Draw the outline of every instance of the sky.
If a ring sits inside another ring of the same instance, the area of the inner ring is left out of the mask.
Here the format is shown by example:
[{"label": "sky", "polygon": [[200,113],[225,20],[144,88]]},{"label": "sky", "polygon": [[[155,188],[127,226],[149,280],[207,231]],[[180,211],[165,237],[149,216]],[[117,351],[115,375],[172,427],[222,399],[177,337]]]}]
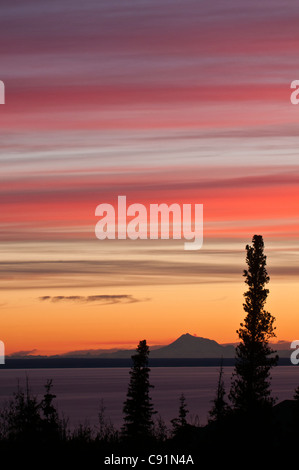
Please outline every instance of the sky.
[{"label": "sky", "polygon": [[[14,1],[2,0],[0,26],[0,78],[5,84],[5,105],[0,106],[1,151],[0,156],[0,291],[1,337],[8,353],[19,351],[37,354],[53,354],[71,350],[110,347],[133,347],[144,337],[151,344],[166,344],[187,332],[225,343],[238,340],[236,331],[243,318],[245,247],[255,234],[263,234],[270,278],[267,308],[276,317],[277,339],[293,341],[298,337],[298,257],[299,107],[290,103],[290,83],[298,77],[299,8],[296,1],[190,0],[97,1],[93,0]],[[129,203],[179,203],[204,204],[204,240],[202,250],[186,252],[182,240],[98,240],[95,236],[95,207],[101,203],[115,204],[118,195],[126,195]]]}]

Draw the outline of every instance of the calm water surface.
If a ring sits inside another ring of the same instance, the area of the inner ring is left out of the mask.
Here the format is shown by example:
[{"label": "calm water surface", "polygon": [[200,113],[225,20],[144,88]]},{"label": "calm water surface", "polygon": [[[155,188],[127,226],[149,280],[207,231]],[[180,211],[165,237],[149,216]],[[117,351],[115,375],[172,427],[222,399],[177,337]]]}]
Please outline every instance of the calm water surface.
[{"label": "calm water surface", "polygon": [[[71,426],[87,422],[93,425],[97,423],[97,415],[100,403],[103,398],[106,409],[106,417],[110,417],[113,423],[119,428],[122,423],[122,406],[126,396],[129,377],[129,368],[113,368],[75,369],[49,369],[17,370],[0,370],[0,404],[5,403],[17,388],[19,382],[20,386],[24,388],[27,374],[32,392],[40,397],[44,391],[44,385],[47,379],[53,379],[53,391],[57,396],[56,403],[59,410],[69,417]],[[168,424],[170,419],[177,416],[178,404],[178,397],[183,392],[186,397],[191,421],[199,418],[200,424],[206,424],[207,417],[216,388],[219,370],[217,367],[182,367],[178,368],[152,368],[150,375],[151,382],[155,387],[151,393],[155,408]],[[279,401],[293,398],[294,390],[299,384],[299,368],[295,366],[282,366],[276,368],[272,373],[272,384],[273,396],[277,397]],[[224,379],[227,393],[229,391],[231,375],[233,371],[233,367],[224,367]]]}]

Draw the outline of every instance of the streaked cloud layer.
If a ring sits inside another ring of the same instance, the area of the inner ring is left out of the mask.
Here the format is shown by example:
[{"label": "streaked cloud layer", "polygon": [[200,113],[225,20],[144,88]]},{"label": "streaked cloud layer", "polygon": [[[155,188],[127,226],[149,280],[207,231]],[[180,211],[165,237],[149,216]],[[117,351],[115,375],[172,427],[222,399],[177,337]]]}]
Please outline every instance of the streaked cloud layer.
[{"label": "streaked cloud layer", "polygon": [[[0,110],[1,148],[0,198],[1,204],[0,230],[1,250],[0,276],[2,292],[20,292],[20,305],[25,291],[34,292],[25,298],[36,310],[35,299],[41,297],[66,301],[46,302],[49,308],[63,307],[71,297],[78,297],[77,309],[98,292],[100,297],[123,295],[116,292],[105,292],[106,288],[129,286],[135,300],[158,296],[158,287],[145,295],[133,291],[141,286],[181,286],[222,284],[216,298],[225,298],[228,282],[238,282],[244,263],[244,248],[254,233],[263,233],[269,251],[274,281],[284,282],[297,277],[298,230],[299,134],[299,108],[290,104],[290,82],[298,77],[298,66],[299,14],[296,2],[289,0],[244,1],[148,0],[142,1],[76,1],[28,2],[3,0],[1,4],[2,25],[0,31],[1,77],[6,86],[6,103]],[[127,195],[128,203],[204,203],[204,247],[192,258],[184,252],[181,245],[170,242],[152,244],[102,244],[94,239],[95,207],[102,202],[115,203],[120,194]],[[18,344],[16,349],[31,350],[36,344]],[[235,318],[225,323],[235,332]],[[13,320],[7,319],[7,331],[13,331]],[[123,333],[119,330],[111,340],[119,341]],[[164,315],[163,300],[155,309]],[[158,324],[157,318],[149,334],[153,334]],[[205,334],[212,336],[212,323]],[[126,304],[125,298],[112,304]],[[13,342],[13,333],[7,333],[9,340]],[[165,337],[156,337],[157,341],[165,342]],[[63,290],[76,289],[76,293]]]}]

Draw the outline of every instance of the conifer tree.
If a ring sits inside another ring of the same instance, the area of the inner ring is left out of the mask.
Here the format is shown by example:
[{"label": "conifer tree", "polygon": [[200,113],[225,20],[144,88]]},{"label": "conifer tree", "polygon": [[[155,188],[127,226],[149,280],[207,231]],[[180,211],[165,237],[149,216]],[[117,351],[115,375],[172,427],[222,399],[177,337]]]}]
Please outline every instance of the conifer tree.
[{"label": "conifer tree", "polygon": [[27,443],[31,443],[39,440],[42,428],[42,420],[40,414],[40,404],[38,401],[37,397],[32,395],[30,390],[28,377],[26,377],[26,391],[22,390],[18,385],[18,390],[13,394],[13,398],[10,400],[7,408],[4,412],[2,417],[6,423],[6,434],[8,439],[12,442]]},{"label": "conifer tree", "polygon": [[47,441],[54,441],[60,438],[61,433],[62,429],[62,424],[59,418],[58,413],[54,404],[53,401],[57,396],[51,392],[53,385],[52,379],[46,381],[45,388],[45,393],[40,405],[41,410],[43,415],[42,420],[43,433],[44,437]]},{"label": "conifer tree", "polygon": [[240,342],[236,349],[236,360],[234,377],[231,389],[230,396],[235,408],[244,412],[248,412],[255,411],[261,407],[273,405],[274,401],[271,397],[270,382],[270,371],[273,366],[277,364],[278,357],[273,355],[274,351],[269,347],[269,340],[275,336],[275,329],[273,325],[275,318],[268,312],[264,308],[269,291],[265,286],[270,280],[266,268],[266,257],[264,254],[264,244],[262,236],[258,235],[254,235],[252,241],[252,246],[246,245],[247,254],[246,261],[248,268],[244,270],[245,282],[249,289],[244,293],[245,301],[243,305],[246,315],[244,322],[240,324],[240,328],[237,332],[239,336]]},{"label": "conifer tree", "polygon": [[213,401],[213,406],[209,413],[210,416],[209,421],[216,421],[218,422],[223,419],[226,415],[228,408],[228,406],[224,398],[226,393],[223,378],[223,360],[221,359],[217,388],[215,399]]},{"label": "conifer tree", "polygon": [[130,381],[127,394],[127,398],[124,404],[123,410],[125,423],[123,429],[124,435],[129,438],[146,437],[152,435],[153,427],[153,422],[152,417],[155,412],[151,401],[150,390],[154,386],[149,383],[149,374],[150,370],[148,364],[149,348],[145,340],[141,340],[136,350],[136,354],[132,356],[133,364],[130,373]]},{"label": "conifer tree", "polygon": [[175,418],[171,420],[172,425],[174,434],[177,434],[178,431],[183,428],[187,425],[187,421],[186,417],[189,412],[187,408],[186,399],[184,394],[183,393],[180,395],[179,402],[180,403],[179,410],[179,414],[178,418]]},{"label": "conifer tree", "polygon": [[53,401],[56,397],[57,396],[53,394],[52,395],[51,390],[53,386],[52,379],[48,379],[45,385],[46,392],[44,395],[44,399],[42,400],[41,407],[46,421],[50,423],[56,423],[58,420],[58,414],[56,409],[53,403]]}]

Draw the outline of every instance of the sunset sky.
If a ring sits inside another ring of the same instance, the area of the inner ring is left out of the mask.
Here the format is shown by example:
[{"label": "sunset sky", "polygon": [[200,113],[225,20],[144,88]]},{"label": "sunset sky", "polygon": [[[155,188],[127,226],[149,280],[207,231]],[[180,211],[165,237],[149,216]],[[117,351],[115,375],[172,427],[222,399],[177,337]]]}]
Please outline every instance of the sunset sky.
[{"label": "sunset sky", "polygon": [[[236,330],[245,315],[242,306],[244,289],[245,247],[255,233],[263,235],[271,280],[267,308],[276,318],[277,340],[298,340],[299,216],[299,107],[290,103],[290,83],[298,78],[299,9],[296,1],[185,0],[101,1],[90,0],[16,1],[1,0],[0,78],[5,84],[6,104],[0,106],[1,153],[0,160],[0,290],[1,338],[5,343],[7,352],[32,351],[36,354],[50,354],[79,349],[119,347],[134,347],[140,339],[146,338],[150,344],[166,344],[186,332],[213,339],[221,343],[237,341]],[[181,240],[101,241],[95,238],[95,207],[101,203],[115,204],[118,195],[126,195],[129,203],[200,203],[204,205],[204,244],[200,251],[185,251]]]}]

